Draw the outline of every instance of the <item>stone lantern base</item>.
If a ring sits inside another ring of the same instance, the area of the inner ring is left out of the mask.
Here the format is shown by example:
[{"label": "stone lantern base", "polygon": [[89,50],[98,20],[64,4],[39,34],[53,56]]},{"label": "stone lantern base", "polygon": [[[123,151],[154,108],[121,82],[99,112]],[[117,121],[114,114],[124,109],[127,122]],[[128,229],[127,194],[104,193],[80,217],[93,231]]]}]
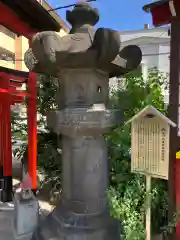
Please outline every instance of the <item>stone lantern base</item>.
[{"label": "stone lantern base", "polygon": [[93,214],[89,215],[85,214],[76,214],[72,212],[68,211],[61,206],[60,206],[55,209],[39,227],[35,233],[32,239],[35,240],[51,240],[49,239],[58,240],[120,240],[120,224],[117,220],[111,219],[108,214]]}]

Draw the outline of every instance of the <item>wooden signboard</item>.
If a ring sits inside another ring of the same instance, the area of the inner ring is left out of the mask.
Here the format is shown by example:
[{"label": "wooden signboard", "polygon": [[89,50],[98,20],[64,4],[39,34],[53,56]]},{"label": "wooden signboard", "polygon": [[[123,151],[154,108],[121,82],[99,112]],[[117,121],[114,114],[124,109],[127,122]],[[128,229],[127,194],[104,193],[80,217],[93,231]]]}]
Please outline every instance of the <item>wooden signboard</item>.
[{"label": "wooden signboard", "polygon": [[151,106],[148,106],[130,120],[128,123],[131,123],[131,166],[132,172],[136,172],[153,177],[165,179],[168,179],[169,155],[169,138],[170,126],[177,126],[170,120],[157,110]]},{"label": "wooden signboard", "polygon": [[151,202],[150,198],[151,186],[151,177],[159,178],[168,180],[169,156],[169,140],[170,126],[174,127],[177,125],[152,106],[148,106],[142,110],[126,123],[131,123],[131,166],[132,172],[138,173],[146,175],[146,190],[147,194],[146,227],[146,240],[151,240]]}]

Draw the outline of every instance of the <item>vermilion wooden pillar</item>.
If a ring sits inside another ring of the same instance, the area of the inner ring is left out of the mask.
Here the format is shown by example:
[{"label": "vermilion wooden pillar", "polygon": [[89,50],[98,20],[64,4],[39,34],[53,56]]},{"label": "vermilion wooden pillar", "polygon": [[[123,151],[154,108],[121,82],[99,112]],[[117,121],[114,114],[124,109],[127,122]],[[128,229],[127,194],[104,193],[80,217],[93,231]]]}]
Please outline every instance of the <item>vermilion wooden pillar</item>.
[{"label": "vermilion wooden pillar", "polygon": [[[40,31],[50,30],[59,31],[60,29],[59,24],[50,17],[42,7],[40,10],[40,5],[35,4],[36,2],[32,1],[28,1],[28,6],[32,7],[36,13],[40,13],[44,16],[44,20],[45,24],[36,21],[30,14],[27,19],[22,18],[20,17],[27,12],[25,10],[23,14],[18,8],[20,7],[19,1],[13,1],[13,7],[11,4],[7,4],[6,1],[0,1],[0,24],[7,27],[12,31],[27,38],[27,39],[31,39],[32,35]],[[27,117],[28,119],[28,161],[29,173],[32,180],[32,189],[36,190],[36,176],[37,154],[37,133],[36,110],[36,73],[29,73],[29,80],[27,85],[29,96],[27,93],[28,99]],[[3,121],[3,117],[0,121],[0,140],[2,140],[3,133],[4,129],[3,127],[1,128]],[[11,98],[11,103],[15,103],[18,99]],[[1,110],[1,102],[0,100],[0,112]],[[0,168],[0,176],[1,174],[1,166]],[[19,93],[17,97],[20,97]],[[6,111],[8,117],[8,111]],[[8,130],[6,134],[9,134]],[[26,2],[27,0],[21,1]],[[17,8],[14,7],[16,4]],[[5,93],[9,96],[7,92]],[[20,96],[23,97],[23,94]],[[1,142],[0,145],[1,148]],[[1,164],[1,158],[0,161]]]},{"label": "vermilion wooden pillar", "polygon": [[[12,188],[12,155],[11,134],[11,99],[9,94],[7,93],[1,93],[1,142],[2,140],[1,146],[2,150],[1,151],[3,170],[3,177],[4,181],[3,185],[2,199],[0,199],[4,202],[7,202],[12,201],[12,193],[13,195]],[[5,73],[1,75],[1,88],[8,90],[10,86],[9,85],[9,76]]]},{"label": "vermilion wooden pillar", "polygon": [[[178,114],[179,108],[179,96],[180,74],[180,0],[172,0],[166,1],[162,0],[160,1],[155,1],[154,3],[144,6],[144,11],[151,12],[152,16],[153,24],[159,26],[167,24],[171,24],[171,43],[170,50],[171,48],[170,59],[170,67],[169,90],[169,118],[179,126],[179,118]],[[170,141],[169,164],[169,169],[168,192],[168,218],[170,224],[174,219],[174,215],[175,213],[179,215],[180,197],[180,164],[178,160],[176,160],[176,153],[179,147],[178,127],[176,128],[171,128],[170,133]],[[176,235],[174,230],[168,237],[169,240],[180,239],[180,221],[178,220],[176,227]]]},{"label": "vermilion wooden pillar", "polygon": [[[36,73],[29,73],[28,89],[28,93],[24,93],[22,92],[16,91],[16,87],[21,85],[21,81],[25,80],[20,77],[15,76],[4,73],[0,73],[0,179],[3,184],[1,188],[0,201],[7,202],[12,201],[12,157],[11,134],[11,104],[18,102],[22,102],[25,96],[28,97],[28,107],[27,111],[28,115],[28,159],[29,171],[32,181],[32,190],[36,190],[36,169],[37,147],[37,139],[36,134],[37,134],[36,111]],[[20,81],[20,83],[16,82],[14,87],[10,82],[10,78],[15,80]]]},{"label": "vermilion wooden pillar", "polygon": [[[3,140],[2,135],[2,96],[0,93],[0,169],[1,167],[0,174],[0,178],[3,177],[2,164],[3,164],[2,161],[2,138]],[[1,75],[0,77],[0,85],[1,83],[1,79],[2,81]],[[0,86],[1,88],[1,85]]]},{"label": "vermilion wooden pillar", "polygon": [[[172,17],[171,22],[171,43],[170,64],[170,68],[169,91],[169,116],[173,122],[177,123],[178,127],[170,130],[170,138],[169,171],[168,192],[169,206],[168,204],[169,216],[169,222],[173,218],[174,212],[178,214],[180,201],[180,177],[178,176],[180,172],[180,165],[178,161],[175,161],[176,157],[176,153],[178,149],[178,139],[179,141],[178,135],[179,119],[178,115],[179,103],[179,99],[180,69],[180,17]],[[168,239],[180,239],[180,226],[179,221],[176,226],[176,237],[175,235]]]},{"label": "vermilion wooden pillar", "polygon": [[27,113],[28,121],[28,164],[29,174],[31,178],[32,182],[32,190],[35,191],[37,187],[36,179],[37,161],[37,115],[36,110],[37,112],[36,99],[37,95],[36,82],[36,74],[32,72],[29,73],[28,85],[27,90],[28,88],[28,92],[30,95],[30,97],[28,97]]},{"label": "vermilion wooden pillar", "polygon": [[175,174],[176,180],[175,178],[176,186],[176,196],[177,212],[177,219],[176,232],[176,236],[179,240],[180,236],[180,192],[179,188],[180,178],[180,159],[176,159],[176,176]]}]

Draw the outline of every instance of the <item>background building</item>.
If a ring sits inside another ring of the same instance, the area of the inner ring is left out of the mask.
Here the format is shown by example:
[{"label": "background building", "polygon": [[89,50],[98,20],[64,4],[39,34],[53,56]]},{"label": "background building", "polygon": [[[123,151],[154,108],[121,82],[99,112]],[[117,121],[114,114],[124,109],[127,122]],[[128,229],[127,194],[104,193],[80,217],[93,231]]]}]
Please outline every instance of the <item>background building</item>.
[{"label": "background building", "polygon": [[[165,73],[169,73],[169,68],[170,60],[169,62],[170,50],[170,28],[167,26],[168,27],[152,28],[150,30],[147,24],[144,24],[144,29],[132,31],[128,31],[120,32],[120,36],[122,43],[121,47],[124,47],[128,45],[137,45],[141,48],[143,56],[141,65],[139,70],[141,71],[145,78],[146,78],[148,73],[148,69],[155,67],[160,71]],[[110,84],[114,87],[121,83],[121,79],[117,79],[113,78],[115,79],[111,79]],[[165,102],[168,103],[168,92],[164,92]]]},{"label": "background building", "polygon": [[[0,26],[0,66],[1,66],[12,69],[29,72],[24,63],[24,55],[27,49],[29,48],[28,39],[22,36],[18,36],[5,27],[1,25]],[[49,11],[50,15],[58,22],[59,22],[61,26],[61,30],[57,33],[61,36],[68,34],[69,30],[68,26],[60,17],[55,11]],[[16,104],[12,106],[12,109],[20,114],[20,115],[25,116],[26,112],[26,107],[21,104]],[[45,9],[46,10],[52,10],[51,6],[44,0],[37,0]],[[24,87],[26,86],[22,86],[22,90]]]},{"label": "background building", "polygon": [[[28,49],[28,40],[24,37],[21,36],[19,37],[8,29],[3,26],[0,25],[0,66],[1,66],[17,70],[28,71],[28,70],[25,65],[23,60],[25,51]],[[67,25],[54,10],[49,12],[55,20],[59,22],[62,27],[59,33],[57,33],[61,35],[59,36],[62,36],[68,33],[69,29]],[[50,5],[44,0],[38,0],[41,5],[47,10],[51,9]]]}]

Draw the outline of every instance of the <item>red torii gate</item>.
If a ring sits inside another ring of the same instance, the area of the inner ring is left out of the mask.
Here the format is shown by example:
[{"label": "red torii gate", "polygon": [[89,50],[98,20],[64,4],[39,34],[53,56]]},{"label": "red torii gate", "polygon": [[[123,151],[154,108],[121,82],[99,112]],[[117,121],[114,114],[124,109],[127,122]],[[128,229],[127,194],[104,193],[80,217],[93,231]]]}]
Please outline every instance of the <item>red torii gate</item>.
[{"label": "red torii gate", "polygon": [[[28,100],[27,110],[28,128],[28,167],[32,182],[32,190],[36,190],[36,177],[37,155],[37,133],[36,110],[36,100],[37,96],[36,83],[36,74],[32,72],[29,73],[20,71],[13,70],[6,68],[0,67],[0,169],[3,176],[3,187],[1,201],[12,201],[12,157],[11,134],[11,113],[10,109],[11,105],[23,101],[26,96]],[[4,26],[19,36],[25,36],[31,43],[31,39],[34,34],[41,31],[59,31],[61,27],[59,23],[39,4],[37,0],[0,0],[0,25]],[[27,79],[27,92],[18,91],[17,87],[21,86]]]},{"label": "red torii gate", "polygon": [[[169,104],[168,115],[171,120],[179,125],[180,121],[179,116],[178,118],[180,103],[180,93],[179,95],[180,87],[179,89],[180,83],[180,0],[161,0],[150,4],[146,5],[142,8],[147,12],[151,12],[152,16],[153,25],[158,26],[167,24],[171,24],[171,33],[170,68],[169,91]],[[180,160],[176,158],[176,152],[179,151],[180,145],[180,139],[178,135],[178,128],[171,128],[170,134],[170,138],[169,169],[168,192],[168,199],[169,221],[173,221],[174,213],[177,213],[178,218],[176,224],[176,237],[173,233],[168,239],[180,239],[180,218],[179,220],[180,212]]]}]

